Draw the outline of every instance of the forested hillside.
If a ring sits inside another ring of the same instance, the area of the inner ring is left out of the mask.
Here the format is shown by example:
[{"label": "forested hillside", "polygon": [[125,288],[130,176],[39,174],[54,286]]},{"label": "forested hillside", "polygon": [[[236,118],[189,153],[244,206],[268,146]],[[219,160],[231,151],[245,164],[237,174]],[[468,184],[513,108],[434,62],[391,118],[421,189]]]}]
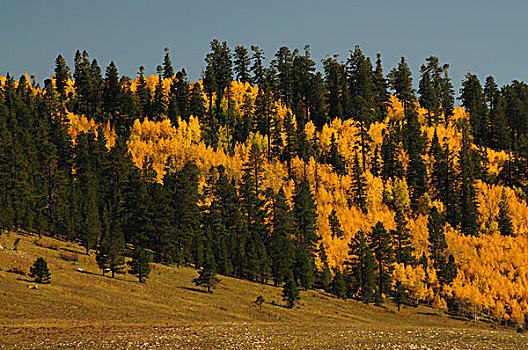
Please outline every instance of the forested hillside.
[{"label": "forested hillside", "polygon": [[[118,269],[127,243],[150,252],[155,262],[213,268],[217,273],[280,286],[291,276],[302,289],[321,288],[343,298],[356,298],[367,303],[382,304],[389,297],[409,303],[428,303],[436,308],[523,326],[528,312],[528,209],[526,202],[528,159],[528,84],[516,81],[499,88],[490,75],[483,86],[476,76],[468,72],[457,95],[449,78],[449,65],[441,63],[437,57],[428,56],[415,80],[404,58],[385,74],[379,54],[373,64],[357,45],[348,58],[328,57],[322,60],[324,72],[318,72],[308,46],[301,50],[282,47],[269,58],[257,47],[236,46],[233,50],[215,38],[207,55],[201,81],[189,82],[184,69],[175,71],[168,48],[156,74],[147,77],[142,66],[136,77],[120,76],[113,61],[107,66],[104,75],[96,59],[77,50],[71,70],[60,54],[55,61],[55,74],[41,86],[26,74],[17,80],[9,75],[0,78],[0,224],[4,230],[25,230],[82,242],[87,252],[95,250],[100,268]],[[457,98],[463,106],[454,107]]]}]

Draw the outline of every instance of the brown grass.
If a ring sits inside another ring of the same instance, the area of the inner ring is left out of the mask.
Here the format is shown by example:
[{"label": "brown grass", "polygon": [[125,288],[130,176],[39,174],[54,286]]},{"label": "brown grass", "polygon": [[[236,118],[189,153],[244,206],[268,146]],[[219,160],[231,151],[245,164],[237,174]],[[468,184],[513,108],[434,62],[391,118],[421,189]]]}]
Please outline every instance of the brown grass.
[{"label": "brown grass", "polygon": [[[527,334],[516,334],[514,329],[499,328],[495,325],[455,320],[445,316],[438,316],[432,308],[404,308],[398,313],[393,305],[383,308],[366,305],[350,300],[337,300],[316,291],[301,292],[300,307],[292,310],[282,306],[281,289],[222,276],[222,281],[212,295],[204,293],[191,283],[198,273],[192,268],[177,268],[154,264],[146,284],[137,284],[137,279],[128,274],[114,279],[102,275],[93,255],[79,255],[75,266],[62,258],[63,253],[33,244],[30,237],[12,235],[0,237],[0,246],[11,246],[15,238],[22,237],[21,249],[14,251],[10,249],[0,250],[0,268],[5,270],[15,264],[28,267],[40,256],[45,258],[51,273],[51,285],[40,285],[38,290],[28,289],[34,282],[0,271],[0,348],[58,348],[107,349],[145,348],[158,349],[191,349],[230,348],[234,349],[277,348],[281,349],[304,348],[458,348],[476,349],[483,348],[522,348],[528,346]],[[254,301],[260,295],[265,299],[261,311]],[[68,250],[81,251],[80,247],[71,244]]]}]

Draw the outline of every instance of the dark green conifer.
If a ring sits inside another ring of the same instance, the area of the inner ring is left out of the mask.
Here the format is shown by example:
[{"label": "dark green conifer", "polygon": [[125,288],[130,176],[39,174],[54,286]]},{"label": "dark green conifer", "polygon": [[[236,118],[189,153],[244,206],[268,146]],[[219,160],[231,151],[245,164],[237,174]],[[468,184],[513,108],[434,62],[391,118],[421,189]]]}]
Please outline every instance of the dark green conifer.
[{"label": "dark green conifer", "polygon": [[145,249],[137,245],[134,250],[134,254],[131,261],[126,262],[130,266],[129,273],[135,275],[138,279],[140,283],[144,283],[146,278],[147,278],[151,271],[150,262],[151,261],[150,256]]},{"label": "dark green conifer", "polygon": [[51,274],[49,271],[46,261],[41,257],[39,257],[30,269],[29,277],[34,278],[35,278],[35,282],[40,283],[50,283]]},{"label": "dark green conifer", "polygon": [[167,46],[164,50],[165,53],[163,62],[163,66],[162,77],[165,78],[172,78],[174,75],[174,70],[172,64],[172,62],[170,56],[170,51],[168,47]]},{"label": "dark green conifer", "polygon": [[394,254],[390,235],[387,231],[382,223],[379,222],[371,228],[370,238],[370,242],[369,246],[373,253],[377,262],[378,288],[377,287],[376,304],[383,304],[383,295],[388,293],[390,291],[391,281],[391,273],[394,268],[392,264],[394,261]]},{"label": "dark green conifer", "polygon": [[286,302],[288,308],[293,308],[297,300],[300,300],[300,297],[298,289],[296,284],[292,276],[290,276],[287,281],[284,285],[282,293],[282,300]]}]

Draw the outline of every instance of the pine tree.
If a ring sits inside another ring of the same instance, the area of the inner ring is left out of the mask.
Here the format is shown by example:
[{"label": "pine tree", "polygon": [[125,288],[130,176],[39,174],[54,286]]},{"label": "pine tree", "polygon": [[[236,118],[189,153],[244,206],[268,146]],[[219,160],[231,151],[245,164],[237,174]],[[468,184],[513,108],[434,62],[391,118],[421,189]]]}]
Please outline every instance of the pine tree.
[{"label": "pine tree", "polygon": [[65,101],[67,96],[66,93],[66,89],[68,82],[70,78],[70,70],[66,63],[65,59],[59,54],[55,62],[55,84],[57,91],[60,95],[61,101]]},{"label": "pine tree", "polygon": [[174,75],[174,71],[170,57],[170,51],[168,47],[167,46],[164,50],[165,53],[163,63],[163,68],[162,77],[166,79],[168,78],[172,78]]},{"label": "pine tree", "polygon": [[367,213],[366,190],[366,180],[361,167],[359,159],[357,152],[356,152],[353,159],[352,172],[352,182],[349,195],[351,197],[349,200],[349,206],[351,202],[352,203],[362,210],[365,213]]},{"label": "pine tree", "polygon": [[364,303],[371,303],[374,299],[376,292],[376,262],[372,252],[368,245],[367,237],[362,231],[358,231],[349,244],[349,250],[348,254],[349,258],[346,263],[350,270],[349,274],[352,281],[352,286],[351,294],[357,294]]},{"label": "pine tree", "polygon": [[118,72],[113,60],[106,69],[105,79],[103,93],[103,102],[104,110],[106,114],[106,120],[110,120],[114,123],[121,105],[121,85],[119,81]]},{"label": "pine tree", "polygon": [[46,261],[41,257],[39,257],[30,269],[29,277],[34,278],[35,278],[35,282],[40,283],[50,283],[51,274],[49,271]]},{"label": "pine tree", "polygon": [[296,284],[292,276],[290,276],[284,285],[283,289],[282,294],[283,301],[286,301],[288,309],[289,308],[293,308],[297,300],[300,300],[300,297],[298,289]]},{"label": "pine tree", "polygon": [[505,99],[499,90],[497,84],[492,76],[487,76],[484,88],[485,99],[488,104],[491,139],[490,140],[490,147],[497,149],[510,150],[512,145],[511,136],[505,110]]},{"label": "pine tree", "polygon": [[235,76],[237,80],[243,83],[251,82],[250,71],[250,64],[251,64],[247,48],[243,46],[236,46],[234,52],[234,66]]},{"label": "pine tree", "polygon": [[297,229],[296,236],[296,242],[298,246],[306,250],[309,255],[313,256],[316,250],[317,242],[321,239],[317,234],[317,214],[315,200],[310,188],[310,185],[307,178],[304,176],[300,183],[295,187],[295,191],[293,199],[294,205],[294,221]]},{"label": "pine tree", "polygon": [[398,311],[400,311],[401,305],[406,303],[406,291],[404,285],[403,285],[400,280],[396,281],[394,293],[393,300],[396,304],[398,308]]},{"label": "pine tree", "polygon": [[488,116],[484,93],[481,85],[476,75],[467,72],[465,79],[462,83],[462,87],[460,91],[461,96],[459,98],[462,102],[462,104],[469,114],[469,121],[474,139],[477,144],[485,146],[490,145],[490,133]]},{"label": "pine tree", "polygon": [[253,52],[252,58],[253,64],[250,69],[253,75],[251,80],[256,86],[263,87],[265,80],[265,75],[263,63],[265,59],[263,52],[258,46],[253,46],[252,44],[251,49]]},{"label": "pine tree", "polygon": [[140,283],[144,283],[146,281],[143,279],[147,278],[151,270],[150,263],[151,260],[149,255],[145,249],[137,245],[134,250],[134,254],[131,261],[126,262],[130,267],[128,272],[138,277]]},{"label": "pine tree", "polygon": [[341,225],[336,213],[335,209],[332,209],[332,211],[328,218],[329,223],[332,234],[332,238],[336,237],[337,238],[339,239],[343,237],[344,233],[342,229],[341,230]]},{"label": "pine tree", "polygon": [[437,275],[441,285],[448,285],[453,281],[457,274],[457,268],[452,254],[447,261],[446,258],[446,252],[448,247],[445,236],[444,229],[444,223],[442,218],[436,207],[433,207],[430,213],[427,226],[429,231],[429,235],[428,240],[430,245],[429,247],[430,257],[433,262],[433,266],[437,271]]},{"label": "pine tree", "polygon": [[395,93],[396,97],[402,101],[404,109],[404,116],[406,120],[408,117],[408,113],[409,109],[414,101],[416,100],[414,87],[413,89],[412,84],[412,74],[410,70],[404,57],[401,57],[401,60],[397,68],[392,69],[388,76],[389,84]]},{"label": "pine tree", "polygon": [[139,70],[139,79],[136,90],[136,96],[137,96],[140,108],[140,112],[143,117],[148,116],[150,113],[151,96],[151,92],[147,85],[146,77],[145,79],[144,74],[144,67],[140,65]]},{"label": "pine tree", "polygon": [[332,294],[333,294],[338,298],[342,299],[346,299],[346,286],[345,281],[340,269],[336,269],[334,276],[332,280],[331,289]]},{"label": "pine tree", "polygon": [[331,292],[332,275],[329,267],[327,254],[325,249],[323,243],[321,243],[319,249],[319,257],[322,267],[322,268],[317,271],[316,285],[320,288],[327,292]]},{"label": "pine tree", "polygon": [[394,125],[393,127],[389,127],[389,131],[384,134],[381,147],[381,154],[382,162],[381,173],[384,180],[391,178],[403,178],[404,174],[404,168],[399,158],[400,150],[398,139],[397,131]]},{"label": "pine tree", "polygon": [[477,194],[475,186],[476,175],[478,172],[474,151],[470,148],[470,143],[468,127],[466,125],[462,131],[462,144],[459,156],[459,192],[460,214],[460,229],[463,234],[468,235],[477,236],[479,232],[478,211],[478,204]]},{"label": "pine tree", "polygon": [[272,230],[268,244],[269,254],[272,262],[271,267],[272,274],[275,286],[278,286],[280,283],[285,282],[292,270],[293,264],[294,250],[293,243],[291,239],[295,232],[294,219],[293,214],[287,202],[283,188],[273,197],[272,221]]},{"label": "pine tree", "polygon": [[338,61],[338,55],[334,55],[333,57],[329,57],[323,61],[325,73],[325,85],[328,92],[326,94],[326,101],[328,105],[328,116],[330,120],[337,118],[344,118],[343,99],[343,92],[346,88],[346,77],[344,65]]},{"label": "pine tree", "polygon": [[369,58],[365,57],[358,45],[356,45],[355,50],[351,52],[351,56],[347,63],[347,72],[349,80],[348,86],[350,91],[350,96],[352,103],[352,114],[354,118],[359,124],[359,132],[363,171],[366,170],[367,157],[369,137],[368,132],[370,125],[374,120],[375,116],[373,112],[375,110],[374,97],[375,99],[374,90],[375,88],[373,80],[372,66]]},{"label": "pine tree", "polygon": [[390,231],[394,244],[394,253],[395,261],[399,263],[403,263],[405,265],[411,265],[414,263],[415,259],[413,255],[414,249],[409,228],[407,226],[407,221],[403,212],[399,209],[397,209],[395,215],[396,229]]},{"label": "pine tree", "polygon": [[202,90],[201,86],[199,82],[195,82],[192,86],[190,90],[189,103],[189,115],[195,116],[195,117],[199,118],[200,122],[203,122],[203,119],[206,113],[205,106],[205,102],[202,96]]},{"label": "pine tree", "polygon": [[222,281],[216,276],[216,264],[210,247],[207,249],[205,262],[203,267],[198,273],[199,276],[191,281],[197,286],[201,286],[205,287],[208,293],[212,293],[212,289],[215,289],[216,284]]},{"label": "pine tree", "polygon": [[339,153],[336,142],[334,133],[331,137],[330,150],[327,159],[327,163],[331,165],[336,173],[342,175],[346,175],[347,171],[345,162],[343,158]]},{"label": "pine tree", "polygon": [[393,269],[393,265],[394,259],[391,238],[389,234],[382,223],[380,222],[371,228],[370,241],[369,247],[374,254],[378,267],[377,269],[378,285],[376,300],[377,304],[383,304],[383,294],[390,292],[391,278],[391,273]]},{"label": "pine tree", "polygon": [[508,207],[506,194],[504,188],[501,193],[501,200],[499,206],[499,212],[497,218],[498,225],[501,235],[506,236],[514,236],[513,225],[511,217],[509,213],[509,209]]},{"label": "pine tree", "polygon": [[378,52],[376,62],[376,67],[373,74],[374,94],[374,102],[376,113],[376,121],[383,121],[387,115],[387,110],[388,108],[390,95],[388,91],[388,83],[383,73],[381,58],[381,56]]}]

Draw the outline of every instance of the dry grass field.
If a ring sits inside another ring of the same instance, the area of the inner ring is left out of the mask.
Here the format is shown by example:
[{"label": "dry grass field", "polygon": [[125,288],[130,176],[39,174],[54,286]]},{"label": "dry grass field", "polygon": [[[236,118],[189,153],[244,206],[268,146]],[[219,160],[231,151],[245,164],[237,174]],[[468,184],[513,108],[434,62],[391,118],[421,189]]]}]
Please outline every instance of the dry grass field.
[{"label": "dry grass field", "polygon": [[[435,310],[426,307],[404,308],[398,313],[392,304],[385,308],[369,306],[350,300],[338,300],[318,291],[301,292],[299,307],[294,309],[283,308],[281,298],[282,289],[221,276],[222,281],[212,295],[195,288],[191,281],[197,274],[192,268],[177,268],[154,264],[146,284],[140,284],[130,275],[119,275],[114,279],[101,275],[93,255],[87,256],[81,247],[74,244],[51,239],[10,233],[0,236],[0,349],[255,349],[524,349],[528,348],[528,336],[510,329],[486,323],[458,320],[436,314]],[[7,270],[21,270],[27,272],[37,257],[45,257],[52,274],[51,284],[39,285],[39,289],[30,289],[35,284],[27,277]],[[259,294],[267,300],[260,309],[254,302]],[[17,252],[12,249],[15,238],[22,238]]]}]

